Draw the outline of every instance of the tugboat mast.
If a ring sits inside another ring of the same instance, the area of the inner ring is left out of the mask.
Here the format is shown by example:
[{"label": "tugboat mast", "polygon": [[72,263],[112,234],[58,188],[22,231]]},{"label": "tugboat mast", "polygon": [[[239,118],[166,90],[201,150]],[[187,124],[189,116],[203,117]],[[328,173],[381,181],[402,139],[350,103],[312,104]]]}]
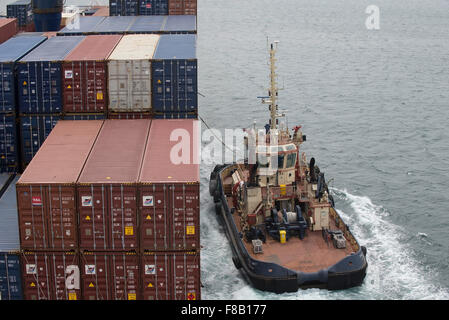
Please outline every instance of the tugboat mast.
[{"label": "tugboat mast", "polygon": [[270,49],[270,88],[268,91],[269,100],[262,100],[262,103],[270,104],[269,111],[270,109],[270,129],[277,129],[277,121],[278,113],[277,115],[278,108],[277,101],[278,91],[276,79],[277,78],[275,62],[277,61],[275,57],[277,46],[278,41],[274,41],[274,45],[272,42]]}]

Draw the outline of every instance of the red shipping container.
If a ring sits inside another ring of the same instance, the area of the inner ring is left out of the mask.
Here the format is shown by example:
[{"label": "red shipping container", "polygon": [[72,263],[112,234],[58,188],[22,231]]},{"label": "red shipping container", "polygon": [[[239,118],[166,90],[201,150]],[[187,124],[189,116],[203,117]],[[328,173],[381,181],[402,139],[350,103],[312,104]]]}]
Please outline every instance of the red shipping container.
[{"label": "red shipping container", "polygon": [[74,249],[78,246],[75,184],[104,121],[59,121],[41,147],[16,184],[18,208],[20,242],[21,248],[33,250],[69,250]]},{"label": "red shipping container", "polygon": [[76,48],[71,51],[62,64],[63,92],[63,111],[68,112],[76,113],[79,112],[104,112],[107,107],[107,65],[106,60],[120,40],[122,35],[90,35],[85,38]]},{"label": "red shipping container", "polygon": [[191,252],[145,252],[142,256],[142,298],[145,300],[201,300],[200,268],[200,257],[199,253]]},{"label": "red shipping container", "polygon": [[169,0],[169,15],[197,15],[197,0]]},{"label": "red shipping container", "polygon": [[140,289],[140,267],[139,256],[134,252],[88,252],[86,251],[81,254],[81,261],[83,296],[83,300],[135,300],[140,299],[139,293]]},{"label": "red shipping container", "polygon": [[73,252],[24,252],[21,256],[24,298],[26,300],[79,300],[81,296],[79,261],[78,255]]},{"label": "red shipping container", "polygon": [[0,44],[6,41],[18,33],[17,19],[15,18],[0,18]]},{"label": "red shipping container", "polygon": [[138,250],[137,192],[137,183],[151,120],[140,119],[136,120],[106,120],[81,174],[78,180],[78,190],[80,241],[80,248],[84,250]]},{"label": "red shipping container", "polygon": [[[199,165],[198,155],[199,147],[199,124],[197,120],[185,119],[178,120],[153,120],[151,126],[142,167],[139,179],[140,187],[140,197],[139,201],[140,215],[140,240],[141,250],[199,250],[200,246]],[[186,143],[182,152],[189,155],[184,163],[179,164],[177,158],[181,142]],[[178,134],[183,135],[185,139],[180,142],[178,140]]]}]

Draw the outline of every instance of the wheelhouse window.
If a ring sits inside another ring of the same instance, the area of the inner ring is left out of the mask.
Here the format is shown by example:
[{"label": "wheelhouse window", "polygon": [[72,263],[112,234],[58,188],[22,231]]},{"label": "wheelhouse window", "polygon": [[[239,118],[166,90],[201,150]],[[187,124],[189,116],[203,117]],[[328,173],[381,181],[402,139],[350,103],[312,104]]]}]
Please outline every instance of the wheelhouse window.
[{"label": "wheelhouse window", "polygon": [[295,166],[296,162],[296,153],[291,153],[287,155],[287,161],[286,168],[290,168]]}]

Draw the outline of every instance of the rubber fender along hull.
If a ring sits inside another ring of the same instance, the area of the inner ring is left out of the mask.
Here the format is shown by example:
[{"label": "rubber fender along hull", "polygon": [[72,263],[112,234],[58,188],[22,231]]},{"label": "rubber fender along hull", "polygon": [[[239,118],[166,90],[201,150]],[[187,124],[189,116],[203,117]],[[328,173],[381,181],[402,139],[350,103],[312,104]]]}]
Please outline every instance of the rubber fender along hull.
[{"label": "rubber fender along hull", "polygon": [[366,255],[366,248],[362,247],[355,253],[347,256],[333,266],[314,273],[309,273],[297,272],[283,267],[277,264],[265,262],[253,259],[246,250],[233,219],[229,208],[226,203],[220,177],[222,171],[231,165],[217,165],[211,174],[210,187],[210,194],[214,197],[215,207],[219,222],[223,225],[233,253],[232,261],[235,267],[240,270],[245,278],[253,287],[262,291],[268,291],[277,293],[290,292],[295,292],[299,289],[318,288],[332,290],[341,290],[361,285],[366,275],[367,266]]}]

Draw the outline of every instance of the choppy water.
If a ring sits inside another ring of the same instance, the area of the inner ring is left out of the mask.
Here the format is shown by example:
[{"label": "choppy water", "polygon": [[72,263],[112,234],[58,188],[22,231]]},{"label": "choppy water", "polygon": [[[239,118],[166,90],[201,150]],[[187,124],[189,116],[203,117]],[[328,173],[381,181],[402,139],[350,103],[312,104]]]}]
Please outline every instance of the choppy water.
[{"label": "choppy water", "polygon": [[[280,93],[280,106],[288,110],[288,125],[302,124],[308,141],[302,145],[309,158],[314,156],[331,185],[337,208],[361,244],[367,247],[369,268],[364,284],[360,287],[338,292],[315,289],[280,295],[262,292],[251,288],[233,266],[227,240],[216,220],[212,201],[208,193],[208,178],[213,165],[204,163],[201,167],[201,240],[203,248],[201,262],[204,299],[449,299],[449,209],[449,134],[446,128],[449,117],[449,0],[424,1],[420,0],[348,0],[342,1],[320,0],[199,0],[198,19],[198,46],[200,93],[200,114],[210,126],[222,130],[226,128],[247,127],[255,120],[261,128],[268,119],[267,106],[260,104],[256,97],[265,94],[268,84],[267,35],[272,40],[279,40],[278,61],[279,83],[285,87]],[[380,8],[380,30],[367,30],[365,10],[371,4]],[[81,0],[67,2],[87,4]]]}]

